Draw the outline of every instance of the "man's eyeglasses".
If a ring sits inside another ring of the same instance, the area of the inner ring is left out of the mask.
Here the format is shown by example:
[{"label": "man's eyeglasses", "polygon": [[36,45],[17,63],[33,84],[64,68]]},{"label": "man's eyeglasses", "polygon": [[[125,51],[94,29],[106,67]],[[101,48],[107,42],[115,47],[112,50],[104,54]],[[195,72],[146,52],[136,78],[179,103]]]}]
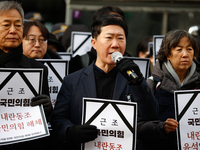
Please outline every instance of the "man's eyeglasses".
[{"label": "man's eyeglasses", "polygon": [[45,45],[47,42],[47,40],[45,39],[41,39],[31,38],[27,38],[29,39],[25,39],[27,40],[29,44],[33,45],[37,44],[36,43],[37,40],[41,45]]}]

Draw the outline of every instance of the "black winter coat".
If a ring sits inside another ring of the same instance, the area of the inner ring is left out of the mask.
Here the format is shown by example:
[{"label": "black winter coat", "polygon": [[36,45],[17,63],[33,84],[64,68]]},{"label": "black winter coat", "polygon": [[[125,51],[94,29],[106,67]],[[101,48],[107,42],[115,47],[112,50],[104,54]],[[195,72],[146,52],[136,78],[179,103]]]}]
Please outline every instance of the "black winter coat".
[{"label": "black winter coat", "polygon": [[[43,79],[42,94],[45,94],[49,96],[49,91],[47,75],[48,77],[48,70],[46,66],[45,66],[41,63],[36,61],[36,60],[26,57],[22,52],[22,45],[20,45],[20,46],[14,49],[10,52],[8,53],[4,53],[0,48],[0,68],[43,68],[44,70],[43,75]],[[46,138],[42,138],[30,141],[13,144],[4,146],[0,146],[0,150],[13,150],[18,149],[23,150],[27,150],[27,149],[31,150],[35,149],[36,150],[51,150],[52,148],[51,144],[50,137],[44,137]]]},{"label": "black winter coat", "polygon": [[[164,122],[165,122],[167,118],[171,118],[175,119],[174,100],[174,91],[181,90],[190,90],[199,89],[200,87],[200,71],[199,69],[200,65],[199,63],[194,61],[196,65],[196,70],[193,75],[188,82],[188,84],[186,84],[179,89],[177,87],[174,79],[170,74],[164,65],[162,61],[158,61],[155,66],[153,70],[152,75],[154,78],[154,80],[150,79],[146,80],[149,86],[153,92],[159,104],[159,113],[158,120],[146,121],[144,121],[139,118],[138,121],[138,137],[137,150],[169,150],[177,150],[177,141],[176,132],[171,132],[168,134],[165,133],[164,128]],[[161,82],[160,86],[156,87],[158,82]]]}]

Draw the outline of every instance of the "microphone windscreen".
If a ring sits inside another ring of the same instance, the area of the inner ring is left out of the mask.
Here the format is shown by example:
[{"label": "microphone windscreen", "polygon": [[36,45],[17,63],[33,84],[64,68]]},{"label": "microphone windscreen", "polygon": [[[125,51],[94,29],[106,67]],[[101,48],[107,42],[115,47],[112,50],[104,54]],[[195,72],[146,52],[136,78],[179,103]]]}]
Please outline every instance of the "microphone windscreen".
[{"label": "microphone windscreen", "polygon": [[120,59],[118,58],[123,58],[123,55],[119,52],[118,51],[113,53],[112,52],[111,58],[113,62],[118,63],[116,62]]}]

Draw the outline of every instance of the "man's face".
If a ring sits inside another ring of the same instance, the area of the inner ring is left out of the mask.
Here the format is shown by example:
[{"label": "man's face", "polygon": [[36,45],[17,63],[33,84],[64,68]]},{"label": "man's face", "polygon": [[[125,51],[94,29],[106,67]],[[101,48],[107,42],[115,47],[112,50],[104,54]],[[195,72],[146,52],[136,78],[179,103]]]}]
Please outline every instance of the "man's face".
[{"label": "man's face", "polygon": [[[32,25],[34,26],[31,26],[28,32],[26,37],[23,38],[23,54],[30,58],[37,59],[42,59],[46,53],[47,49],[47,43],[43,41],[47,41],[46,40],[43,35],[39,27]],[[35,43],[31,44],[30,41],[36,41]],[[38,41],[39,39],[40,41],[40,42]]]},{"label": "man's face", "polygon": [[92,39],[92,44],[94,48],[97,52],[97,56],[96,65],[101,66],[110,65],[114,65],[116,64],[112,61],[111,56],[112,53],[117,51],[123,54],[124,54],[126,46],[126,37],[123,28],[117,25],[109,25],[101,28],[101,32],[97,37],[97,39]]},{"label": "man's face", "polygon": [[4,13],[0,12],[0,49],[7,53],[8,52],[14,48],[18,47],[21,43],[22,42],[23,28],[22,18],[18,11],[14,9],[12,9],[7,12]]}]

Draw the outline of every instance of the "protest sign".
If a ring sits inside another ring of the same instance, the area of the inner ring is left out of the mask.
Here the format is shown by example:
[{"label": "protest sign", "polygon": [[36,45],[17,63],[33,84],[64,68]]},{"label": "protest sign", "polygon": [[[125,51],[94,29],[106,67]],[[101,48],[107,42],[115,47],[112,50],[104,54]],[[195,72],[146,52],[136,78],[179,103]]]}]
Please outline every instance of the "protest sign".
[{"label": "protest sign", "polygon": [[75,57],[76,55],[80,55],[80,56],[85,54],[89,51],[91,50],[92,46],[91,41],[92,37],[91,32],[82,32],[72,31],[71,36],[71,49],[72,57]]},{"label": "protest sign", "polygon": [[55,106],[55,102],[56,102],[57,95],[59,91],[63,81],[63,78],[68,74],[68,70],[69,62],[68,60],[54,59],[38,59],[36,60],[42,63],[46,66],[47,66],[48,70],[48,75],[49,91],[52,104],[53,108]]},{"label": "protest sign", "polygon": [[30,102],[32,98],[40,94],[41,94],[43,75],[43,69],[27,69],[5,68],[0,68],[0,96],[1,94],[0,103],[0,145],[5,145],[13,143],[26,141],[31,140],[49,135],[49,130],[48,132],[45,116],[42,107],[36,106],[38,107],[30,107]]},{"label": "protest sign", "polygon": [[89,124],[97,126],[98,130],[98,136],[94,141],[88,142],[82,145],[82,150],[103,150],[107,149],[118,150],[120,149],[131,150],[135,149],[136,143],[136,132],[137,108],[137,104],[133,102],[129,102],[112,100],[99,99],[89,98],[83,98],[83,116],[82,123],[85,124]]},{"label": "protest sign", "polygon": [[199,118],[200,112],[200,90],[188,90],[184,91],[175,91],[175,115],[176,119],[179,123],[179,125],[177,129],[177,133],[178,149],[181,150],[189,150],[200,149],[200,116]]}]

